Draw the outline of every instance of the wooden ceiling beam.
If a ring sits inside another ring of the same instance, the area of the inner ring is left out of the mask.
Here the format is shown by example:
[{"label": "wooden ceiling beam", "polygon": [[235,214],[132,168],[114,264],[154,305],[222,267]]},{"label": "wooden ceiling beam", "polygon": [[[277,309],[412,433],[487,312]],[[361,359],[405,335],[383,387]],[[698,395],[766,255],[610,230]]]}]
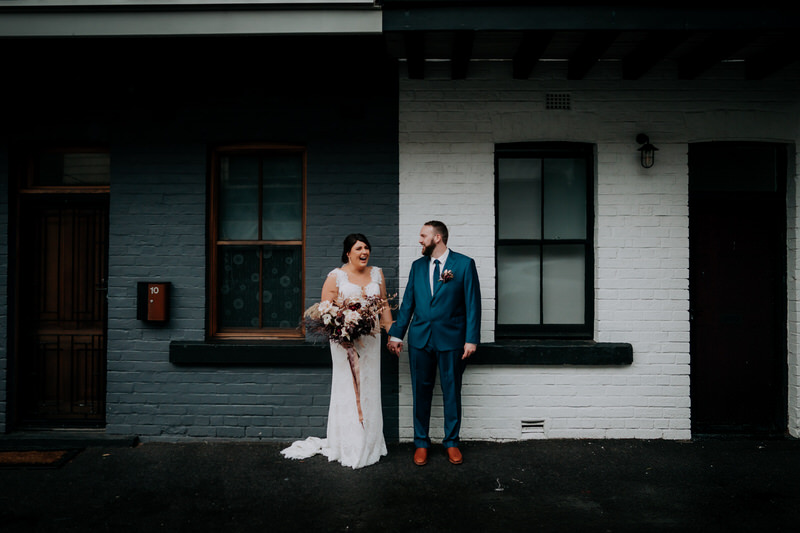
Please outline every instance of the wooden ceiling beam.
[{"label": "wooden ceiling beam", "polygon": [[757,37],[758,33],[749,31],[727,31],[714,33],[709,40],[688,52],[679,60],[678,69],[678,78],[684,80],[693,80],[717,64],[729,58],[735,53]]},{"label": "wooden ceiling beam", "polygon": [[457,31],[454,36],[453,49],[451,64],[451,78],[454,80],[467,78],[469,62],[471,58],[474,40],[475,31]]},{"label": "wooden ceiling beam", "polygon": [[553,38],[554,31],[525,31],[522,40],[513,57],[513,77],[516,79],[528,79],[532,72],[535,66],[541,58]]},{"label": "wooden ceiling beam", "polygon": [[786,34],[780,40],[768,48],[757,54],[746,59],[745,64],[745,79],[750,80],[761,80],[771,75],[789,65],[800,60],[800,47],[795,36]]},{"label": "wooden ceiling beam", "polygon": [[588,31],[583,41],[576,49],[569,59],[567,79],[572,80],[582,80],[588,72],[603,55],[610,46],[616,39],[620,32],[616,31]]},{"label": "wooden ceiling beam", "polygon": [[424,79],[425,73],[425,32],[415,31],[413,32],[404,32],[403,36],[406,54],[408,75],[412,79]]},{"label": "wooden ceiling beam", "polygon": [[622,76],[624,80],[635,80],[640,78],[660,62],[671,52],[688,39],[690,33],[685,31],[677,32],[669,32],[656,31],[648,33],[636,49],[622,60]]}]

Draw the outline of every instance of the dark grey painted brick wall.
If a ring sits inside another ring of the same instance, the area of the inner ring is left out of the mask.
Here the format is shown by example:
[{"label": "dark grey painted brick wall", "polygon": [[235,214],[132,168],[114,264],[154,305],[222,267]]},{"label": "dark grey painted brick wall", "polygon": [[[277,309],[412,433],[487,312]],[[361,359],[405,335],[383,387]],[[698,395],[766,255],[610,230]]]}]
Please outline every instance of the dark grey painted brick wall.
[{"label": "dark grey painted brick wall", "polygon": [[[283,440],[324,435],[330,386],[330,368],[243,366],[173,366],[169,361],[169,343],[174,340],[204,341],[206,333],[206,219],[208,151],[214,144],[248,142],[300,143],[308,147],[306,305],[318,300],[326,272],[340,264],[341,241],[348,232],[366,232],[373,246],[371,263],[384,268],[390,292],[397,292],[398,236],[397,78],[395,66],[383,58],[378,47],[364,37],[317,42],[315,48],[292,48],[293,42],[269,41],[283,52],[281,56],[234,60],[208,79],[208,64],[177,63],[172,73],[169,50],[163,62],[146,71],[138,64],[117,73],[115,89],[128,99],[82,97],[86,113],[61,110],[45,134],[62,143],[103,143],[110,147],[112,167],[110,210],[107,430],[108,434],[133,434],[152,440],[235,438]],[[171,281],[171,320],[161,327],[136,320],[136,284],[140,281]],[[236,57],[236,49],[247,41],[232,41],[228,50],[219,50],[221,41],[195,43],[196,47],[220,58]],[[21,130],[20,139],[36,143],[43,139],[43,130]]]}]

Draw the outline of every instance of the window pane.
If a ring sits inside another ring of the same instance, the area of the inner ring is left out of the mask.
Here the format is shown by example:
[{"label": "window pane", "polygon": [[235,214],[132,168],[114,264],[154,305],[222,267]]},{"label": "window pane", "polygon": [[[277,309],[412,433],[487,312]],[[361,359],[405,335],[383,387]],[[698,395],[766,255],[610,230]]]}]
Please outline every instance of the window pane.
[{"label": "window pane", "polygon": [[265,245],[263,264],[263,284],[262,291],[263,327],[294,328],[299,326],[302,314],[301,283],[301,246],[269,247]]},{"label": "window pane", "polygon": [[503,239],[541,239],[541,159],[500,158],[498,162],[498,238]]},{"label": "window pane", "polygon": [[302,158],[298,155],[286,155],[265,158],[263,162],[263,178],[264,182],[263,195],[262,236],[263,240],[300,240],[302,236]]},{"label": "window pane", "polygon": [[540,324],[540,271],[539,250],[538,246],[498,246],[497,253],[497,264],[498,268],[497,277],[497,324]]},{"label": "window pane", "polygon": [[545,159],[544,164],[545,183],[544,188],[544,234],[546,239],[586,239],[586,174],[585,161],[581,159]]},{"label": "window pane", "polygon": [[259,315],[259,247],[224,246],[219,248],[220,266],[219,291],[220,295],[219,322],[221,327],[259,327]]},{"label": "window pane", "polygon": [[106,153],[44,153],[39,156],[37,162],[37,170],[35,178],[35,185],[44,186],[71,186],[94,185],[108,185],[110,181],[110,155]]},{"label": "window pane", "polygon": [[221,158],[220,178],[219,225],[219,239],[224,240],[253,240],[258,239],[258,186],[259,182],[258,167],[258,158],[247,156],[227,156]]},{"label": "window pane", "polygon": [[585,248],[581,245],[566,245],[562,246],[545,246],[543,253],[543,292],[544,324],[583,324],[585,309]]}]

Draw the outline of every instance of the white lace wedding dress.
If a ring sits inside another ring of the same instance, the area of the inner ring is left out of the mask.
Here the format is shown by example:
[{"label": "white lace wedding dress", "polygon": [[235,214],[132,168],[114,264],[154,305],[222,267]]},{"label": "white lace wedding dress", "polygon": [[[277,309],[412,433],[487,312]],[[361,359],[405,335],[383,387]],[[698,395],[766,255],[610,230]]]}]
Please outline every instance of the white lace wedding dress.
[{"label": "white lace wedding dress", "polygon": [[[352,375],[346,349],[331,341],[332,371],[331,395],[327,426],[327,438],[310,437],[301,441],[297,441],[281,452],[286,458],[303,459],[321,453],[331,461],[337,461],[344,465],[355,469],[374,464],[387,453],[383,432],[380,369],[380,332],[376,331],[376,335],[364,336],[355,342],[355,347],[359,355],[360,397],[363,419],[363,427],[359,420]],[[340,298],[357,297],[362,295],[362,287],[351,282],[344,271],[336,268],[328,276],[335,276]],[[378,267],[371,267],[371,282],[363,288],[363,295],[379,295],[382,273]]]}]

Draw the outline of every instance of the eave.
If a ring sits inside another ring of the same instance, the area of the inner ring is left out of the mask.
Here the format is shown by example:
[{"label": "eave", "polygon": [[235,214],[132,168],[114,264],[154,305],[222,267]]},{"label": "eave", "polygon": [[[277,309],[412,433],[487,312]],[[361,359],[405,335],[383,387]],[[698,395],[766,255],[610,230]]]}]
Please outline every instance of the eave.
[{"label": "eave", "polygon": [[381,12],[371,1],[361,0],[300,1],[248,0],[227,1],[213,0],[176,0],[167,2],[148,0],[78,0],[71,2],[63,0],[4,0],[0,5],[0,37],[13,38],[50,37],[127,37],[241,35],[371,35],[380,34],[382,30]]}]

